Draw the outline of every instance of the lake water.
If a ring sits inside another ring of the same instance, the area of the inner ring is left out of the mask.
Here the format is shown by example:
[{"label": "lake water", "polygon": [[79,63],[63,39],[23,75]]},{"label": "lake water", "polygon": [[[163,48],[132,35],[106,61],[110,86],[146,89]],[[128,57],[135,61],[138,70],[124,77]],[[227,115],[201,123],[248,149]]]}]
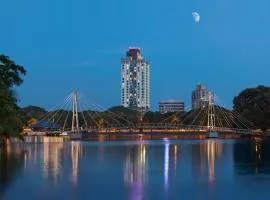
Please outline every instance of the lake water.
[{"label": "lake water", "polygon": [[258,142],[244,140],[165,140],[155,141],[111,141],[101,142],[95,141],[81,142],[41,143],[13,144],[1,150],[0,159],[0,199],[14,200],[23,199],[44,199],[48,200],[71,199],[103,200],[111,199],[115,200],[172,199],[253,199],[270,199],[270,141]]}]

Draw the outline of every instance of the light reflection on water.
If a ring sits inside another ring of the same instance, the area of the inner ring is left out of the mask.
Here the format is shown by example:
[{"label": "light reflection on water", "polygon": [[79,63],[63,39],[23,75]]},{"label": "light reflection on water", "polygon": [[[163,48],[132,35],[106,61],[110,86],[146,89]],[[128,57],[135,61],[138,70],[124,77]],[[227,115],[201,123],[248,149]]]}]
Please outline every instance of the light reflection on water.
[{"label": "light reflection on water", "polygon": [[[231,140],[186,140],[176,141],[172,140],[144,141],[117,141],[105,142],[101,138],[99,141],[85,142],[76,141],[68,142],[61,141],[50,138],[44,138],[42,143],[11,144],[6,148],[1,150],[0,159],[0,199],[35,199],[39,198],[56,199],[62,198],[67,199],[128,199],[132,200],[153,199],[199,198],[206,199],[227,199],[230,194],[232,198],[241,197],[249,198],[258,196],[265,197],[267,189],[270,185],[270,142],[235,141]],[[222,189],[226,186],[226,191]]]},{"label": "light reflection on water", "polygon": [[148,181],[148,173],[147,175],[148,165],[147,156],[146,151],[147,153],[146,145],[143,144],[139,144],[137,148],[131,147],[132,148],[127,148],[126,156],[124,164],[124,180],[130,189],[130,192],[129,199],[134,200],[138,200],[143,198],[143,189],[144,185],[146,185]]},{"label": "light reflection on water", "polygon": [[170,145],[169,141],[166,140],[165,142],[164,155],[164,181],[165,191],[169,190],[168,189],[168,185],[169,173],[169,149]]},{"label": "light reflection on water", "polygon": [[78,177],[79,162],[79,158],[81,154],[82,150],[81,149],[81,143],[77,141],[76,142],[72,141],[71,144],[71,150],[72,166],[72,183],[75,185],[77,185]]},{"label": "light reflection on water", "polygon": [[212,183],[214,182],[215,178],[215,161],[216,157],[220,159],[222,154],[222,142],[219,140],[207,140],[207,152],[208,166],[209,182]]}]

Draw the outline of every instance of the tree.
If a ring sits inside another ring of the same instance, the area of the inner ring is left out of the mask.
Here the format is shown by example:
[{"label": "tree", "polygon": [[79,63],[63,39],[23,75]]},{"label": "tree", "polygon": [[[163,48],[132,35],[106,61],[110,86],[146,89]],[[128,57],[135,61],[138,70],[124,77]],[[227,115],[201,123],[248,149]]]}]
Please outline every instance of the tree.
[{"label": "tree", "polygon": [[38,120],[34,118],[31,119],[27,121],[27,126],[31,127],[32,126],[38,123]]},{"label": "tree", "polygon": [[148,123],[156,123],[161,122],[161,116],[160,112],[152,112],[150,111],[146,113],[145,114],[143,118],[143,122]]},{"label": "tree", "polygon": [[39,120],[42,119],[47,112],[45,109],[35,106],[26,106],[28,107],[21,108],[19,112],[21,117],[24,122],[25,123],[26,123],[30,120],[34,118],[35,119]]},{"label": "tree", "polygon": [[2,139],[11,136],[17,136],[22,130],[23,123],[22,122],[18,114],[18,108],[15,102],[16,102],[15,98],[11,90],[10,90],[2,84],[0,84],[0,136]]},{"label": "tree", "polygon": [[110,108],[104,112],[105,117],[105,121],[111,122],[112,124],[119,123],[127,125],[136,124],[137,118],[138,120],[139,113],[138,111],[128,108],[126,108],[122,106],[117,106]]},{"label": "tree", "polygon": [[255,126],[262,129],[263,130],[270,128],[270,87],[263,86],[259,86],[255,88],[249,88],[242,91],[239,95],[234,98],[233,102],[234,106],[233,107],[235,112],[237,112],[247,119],[248,120],[254,123]]},{"label": "tree", "polygon": [[22,129],[23,124],[18,113],[19,108],[16,103],[18,103],[13,90],[13,86],[17,86],[21,85],[23,81],[22,76],[25,75],[26,71],[22,66],[16,64],[6,56],[0,54],[0,139],[4,139],[9,137],[18,136]]},{"label": "tree", "polygon": [[0,79],[1,83],[5,85],[9,88],[10,88],[15,85],[18,86],[22,84],[23,80],[21,77],[21,76],[26,74],[26,70],[20,65],[15,64],[14,61],[10,60],[8,56],[2,55],[0,53]]}]

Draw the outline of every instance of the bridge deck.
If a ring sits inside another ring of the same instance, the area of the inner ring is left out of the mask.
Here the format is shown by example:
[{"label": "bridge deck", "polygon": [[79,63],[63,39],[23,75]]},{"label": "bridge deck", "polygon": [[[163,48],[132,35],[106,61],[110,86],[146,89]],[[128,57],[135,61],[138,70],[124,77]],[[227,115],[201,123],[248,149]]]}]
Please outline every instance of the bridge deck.
[{"label": "bridge deck", "polygon": [[[192,132],[205,133],[210,131],[208,126],[201,126],[172,124],[164,124],[158,123],[160,124],[144,124],[139,126],[135,126],[131,125],[129,126],[113,125],[97,129],[97,128],[93,127],[93,128],[88,130],[88,131],[93,132],[107,133],[124,132],[142,132],[146,133],[151,132],[166,132],[171,133],[169,132],[177,133]],[[211,129],[213,131],[229,133],[236,133],[238,134],[251,135],[256,133],[253,130],[247,129],[245,129],[229,128],[223,127],[215,127]]]}]

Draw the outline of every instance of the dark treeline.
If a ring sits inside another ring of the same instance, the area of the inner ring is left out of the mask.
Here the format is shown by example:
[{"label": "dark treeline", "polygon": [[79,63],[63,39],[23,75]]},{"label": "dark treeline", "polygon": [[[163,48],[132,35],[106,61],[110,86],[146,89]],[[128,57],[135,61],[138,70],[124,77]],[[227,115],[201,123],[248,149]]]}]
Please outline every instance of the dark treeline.
[{"label": "dark treeline", "polygon": [[270,127],[270,87],[263,86],[259,86],[255,88],[249,88],[242,91],[238,96],[234,98],[233,102],[234,108],[233,106],[235,112],[236,111],[248,120],[252,122],[257,127],[263,130],[269,129]]},{"label": "dark treeline", "polygon": [[[243,128],[260,129],[265,130],[270,128],[270,87],[260,86],[256,88],[245,89],[236,97],[234,98],[232,111],[219,106],[214,106],[215,113],[214,118],[215,126],[233,128]],[[148,112],[143,115],[142,122],[139,114],[137,111],[119,106],[115,106],[105,111],[93,111],[91,110],[80,112],[79,117],[80,126],[84,127],[87,126],[105,127],[113,124],[132,125],[139,125],[142,123],[165,123],[176,124],[197,125],[206,126],[208,122],[208,108],[203,108],[181,113],[172,113],[162,114],[158,112]],[[41,108],[33,106],[20,109],[20,115],[25,123],[34,123],[38,120],[43,119],[57,123],[62,127],[71,127],[72,115],[71,111],[60,110],[49,112]]]},{"label": "dark treeline", "polygon": [[0,143],[4,142],[8,137],[18,136],[22,129],[23,124],[20,116],[18,112],[19,108],[17,105],[17,99],[14,90],[14,86],[18,86],[22,84],[23,80],[22,77],[26,72],[22,66],[18,65],[8,57],[0,54]]}]

